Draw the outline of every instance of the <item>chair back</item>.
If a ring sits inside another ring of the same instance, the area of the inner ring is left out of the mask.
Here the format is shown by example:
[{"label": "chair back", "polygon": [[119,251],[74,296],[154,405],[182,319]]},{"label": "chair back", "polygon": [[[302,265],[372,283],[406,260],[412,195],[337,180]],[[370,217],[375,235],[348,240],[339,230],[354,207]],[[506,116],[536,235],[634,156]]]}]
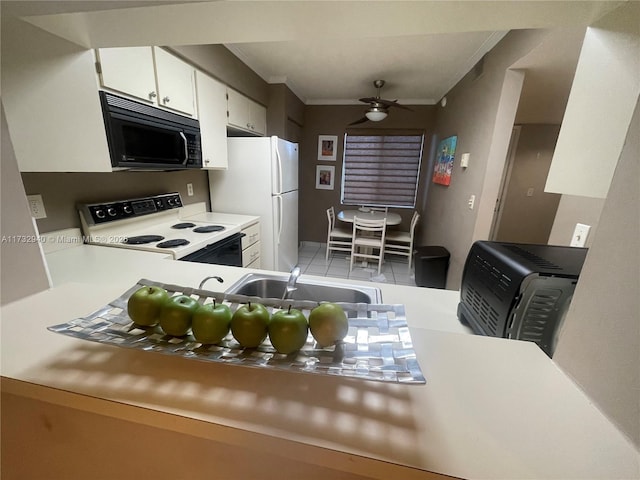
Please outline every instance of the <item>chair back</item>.
[{"label": "chair back", "polygon": [[327,210],[327,214],[329,225],[329,230],[332,230],[335,224],[335,213],[333,205],[332,207],[328,208]]},{"label": "chair back", "polygon": [[353,222],[353,233],[354,239],[357,235],[358,231],[367,232],[367,235],[371,236],[372,235],[381,239],[384,244],[384,240],[386,229],[386,217],[381,220],[368,219],[355,216]]},{"label": "chair back", "polygon": [[410,226],[410,234],[412,238],[414,236],[415,228],[420,217],[420,213],[419,215],[417,211],[414,211]]},{"label": "chair back", "polygon": [[388,207],[370,207],[370,210],[373,211],[378,211],[388,213]]}]

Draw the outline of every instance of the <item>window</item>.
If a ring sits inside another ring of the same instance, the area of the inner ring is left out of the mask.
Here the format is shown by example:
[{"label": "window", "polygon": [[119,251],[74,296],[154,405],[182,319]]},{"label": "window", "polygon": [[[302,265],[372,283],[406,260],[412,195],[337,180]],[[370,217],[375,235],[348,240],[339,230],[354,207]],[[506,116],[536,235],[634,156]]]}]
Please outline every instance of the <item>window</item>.
[{"label": "window", "polygon": [[341,202],[346,205],[359,205],[415,208],[424,134],[377,134],[373,135],[361,135],[345,134]]}]

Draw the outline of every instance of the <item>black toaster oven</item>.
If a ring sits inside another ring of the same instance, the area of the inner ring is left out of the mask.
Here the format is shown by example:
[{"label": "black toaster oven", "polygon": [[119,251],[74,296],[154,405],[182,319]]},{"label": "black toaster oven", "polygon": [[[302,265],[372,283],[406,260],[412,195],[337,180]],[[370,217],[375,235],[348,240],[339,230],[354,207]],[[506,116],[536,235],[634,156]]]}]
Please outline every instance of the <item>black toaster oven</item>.
[{"label": "black toaster oven", "polygon": [[476,334],[536,342],[549,357],[553,355],[561,325],[570,303],[588,248],[482,241],[477,241],[472,246],[466,259],[461,286],[461,296],[458,308],[458,317],[461,322],[470,326]]}]

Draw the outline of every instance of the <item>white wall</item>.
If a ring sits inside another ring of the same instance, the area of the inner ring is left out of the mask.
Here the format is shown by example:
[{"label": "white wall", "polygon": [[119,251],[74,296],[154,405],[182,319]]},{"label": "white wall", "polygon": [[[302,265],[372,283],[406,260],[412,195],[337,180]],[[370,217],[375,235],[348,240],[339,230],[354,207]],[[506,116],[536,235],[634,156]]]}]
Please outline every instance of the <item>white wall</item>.
[{"label": "white wall", "polygon": [[0,171],[1,189],[1,214],[0,227],[2,239],[0,250],[0,270],[1,274],[0,291],[0,304],[5,304],[37,292],[45,290],[50,287],[50,280],[48,276],[40,243],[36,242],[38,233],[31,216],[22,181],[7,126],[3,107],[2,106],[1,125],[1,167]]},{"label": "white wall", "polygon": [[577,223],[591,226],[590,232],[587,238],[585,246],[590,248],[592,240],[598,227],[599,220],[605,200],[605,199],[585,197],[570,195],[562,195],[558,207],[549,238],[548,243],[552,245],[562,245],[569,246]]},{"label": "white wall", "polygon": [[634,443],[640,450],[640,194],[640,103],[636,103],[634,117],[627,131],[626,141],[614,175],[597,230],[594,235],[554,356],[554,361],[578,383],[603,411]]},{"label": "white wall", "polygon": [[545,191],[549,192],[605,198],[625,139],[625,134],[640,92],[640,2],[630,2],[587,29],[576,72],[548,178]]}]

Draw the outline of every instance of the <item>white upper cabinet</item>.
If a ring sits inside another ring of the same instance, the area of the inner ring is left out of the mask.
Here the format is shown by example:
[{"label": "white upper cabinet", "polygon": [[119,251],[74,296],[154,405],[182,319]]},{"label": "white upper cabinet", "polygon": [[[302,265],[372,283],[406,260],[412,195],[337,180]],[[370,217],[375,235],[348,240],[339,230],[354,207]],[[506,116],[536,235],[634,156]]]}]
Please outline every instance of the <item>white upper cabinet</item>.
[{"label": "white upper cabinet", "polygon": [[158,85],[158,104],[164,107],[194,116],[195,112],[194,80],[195,70],[192,66],[167,52],[167,51],[154,47],[157,85]]},{"label": "white upper cabinet", "polygon": [[100,65],[99,72],[100,84],[104,88],[120,92],[152,105],[170,109],[182,114],[194,116],[196,112],[195,105],[194,80],[195,68],[161,48],[153,47],[123,47],[121,48],[106,48],[97,50],[97,57]]},{"label": "white upper cabinet", "polygon": [[101,85],[108,89],[127,94],[157,106],[157,91],[152,47],[128,47],[126,48],[106,48],[97,50],[97,59],[100,65],[99,72]]},{"label": "white upper cabinet", "polygon": [[227,121],[229,126],[262,136],[266,135],[266,108],[234,90],[227,88],[227,103],[228,117]]},{"label": "white upper cabinet", "polygon": [[12,22],[7,29],[3,24],[2,39],[2,99],[10,135],[20,172],[108,172],[112,170],[96,82],[93,50],[83,50],[41,30],[31,28],[24,22]]},{"label": "white upper cabinet", "polygon": [[226,86],[200,71],[195,71],[198,118],[200,122],[203,168],[208,169],[226,169],[228,165],[227,158],[226,117]]}]

